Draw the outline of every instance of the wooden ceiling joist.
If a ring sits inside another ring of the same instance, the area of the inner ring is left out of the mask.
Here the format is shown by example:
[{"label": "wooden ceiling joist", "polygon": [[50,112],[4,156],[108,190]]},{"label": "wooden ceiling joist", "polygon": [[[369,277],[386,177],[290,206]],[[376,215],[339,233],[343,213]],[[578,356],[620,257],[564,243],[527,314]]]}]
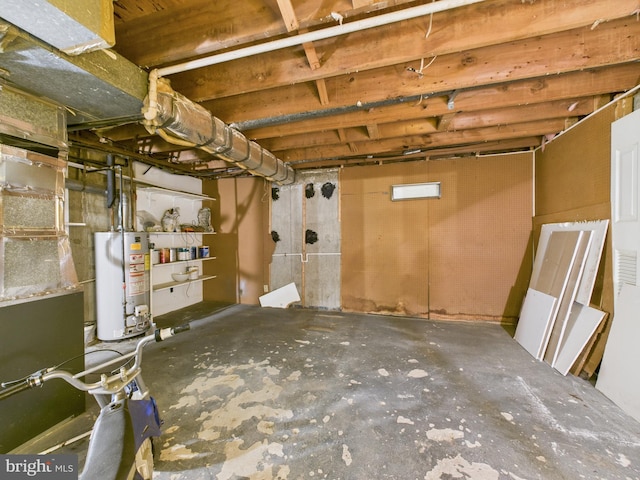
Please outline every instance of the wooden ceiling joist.
[{"label": "wooden ceiling joist", "polygon": [[[640,83],[640,23],[637,19],[638,0],[553,0],[537,1],[489,0],[408,20],[262,53],[168,76],[173,88],[298,168],[418,158],[405,152],[419,150],[418,156],[465,155],[539,146],[542,138],[556,134]],[[336,0],[319,2],[312,0],[243,0],[142,0],[118,0],[116,4],[117,52],[144,67],[165,66],[269,42],[432,2],[412,0]],[[202,169],[213,162],[161,141],[136,125],[96,130],[97,135],[131,149],[159,155],[177,155]],[[167,30],[166,25],[181,25]]]},{"label": "wooden ceiling joist", "polygon": [[[567,98],[577,98],[600,95],[608,91],[624,91],[635,86],[640,79],[640,67],[637,62],[608,69],[575,72],[563,75],[556,75],[486,87],[461,92],[456,99],[457,108],[464,112],[481,112],[486,109],[505,108],[561,100]],[[341,115],[339,119],[329,117],[306,121],[300,121],[284,126],[278,125],[247,131],[247,135],[258,140],[286,135],[297,135],[339,127],[346,128],[375,123],[399,121],[403,119],[423,118],[428,115],[434,117],[451,114],[443,97],[435,97],[424,100],[420,105],[404,103],[368,111],[360,111]]]},{"label": "wooden ceiling joist", "polygon": [[[514,125],[489,127],[455,132],[440,132],[426,135],[358,142],[358,154],[380,155],[384,153],[390,153],[416,149],[427,151],[432,148],[464,144],[468,145],[503,139],[514,139],[526,137],[539,137],[550,132],[558,132],[564,129],[565,120],[561,119],[532,122],[525,122]],[[326,146],[303,148],[279,151],[278,156],[288,162],[294,162],[300,160],[311,159],[348,157],[352,155],[350,148],[345,145],[330,145]]]},{"label": "wooden ceiling joist", "polygon": [[[260,64],[268,63],[271,67],[269,77],[259,85],[252,79],[257,59],[252,57],[172,76],[173,87],[193,100],[198,102],[270,88],[274,88],[345,75],[350,72],[359,72],[358,76],[364,76],[365,71],[399,65],[419,67],[421,59],[438,55],[438,59],[424,73],[423,79],[431,76],[431,72],[443,64],[443,56],[453,55],[446,64],[456,72],[462,69],[478,71],[496,82],[536,66],[545,70],[545,74],[578,69],[581,60],[585,62],[583,69],[596,64],[584,57],[599,56],[599,65],[619,63],[615,58],[608,59],[606,46],[615,41],[608,35],[616,35],[619,46],[624,49],[637,47],[640,27],[631,14],[637,7],[635,0],[620,0],[616,2],[584,2],[580,0],[569,0],[561,3],[578,4],[570,15],[566,15],[567,5],[563,9],[557,1],[557,11],[548,8],[545,2],[515,3],[509,0],[499,0],[494,2],[467,7],[447,12],[446,19],[442,19],[443,28],[434,28],[427,42],[421,33],[423,20],[417,19],[415,24],[389,32],[373,29],[340,38],[340,45],[323,63],[322,72],[303,68],[305,61],[291,50],[280,50],[260,55]],[[593,18],[612,19],[592,29]],[[505,28],[505,9],[509,11],[509,28]],[[630,58],[628,51],[618,53],[617,57]],[[496,60],[502,60],[497,68],[490,68]],[[550,54],[563,58],[558,64]],[[549,72],[549,65],[561,67]],[[469,18],[483,18],[470,23]],[[438,13],[433,23],[438,26]],[[458,36],[450,32],[465,32]],[[328,40],[317,44],[321,48]],[[435,76],[443,74],[440,68]],[[433,89],[425,86],[425,92]]]}]

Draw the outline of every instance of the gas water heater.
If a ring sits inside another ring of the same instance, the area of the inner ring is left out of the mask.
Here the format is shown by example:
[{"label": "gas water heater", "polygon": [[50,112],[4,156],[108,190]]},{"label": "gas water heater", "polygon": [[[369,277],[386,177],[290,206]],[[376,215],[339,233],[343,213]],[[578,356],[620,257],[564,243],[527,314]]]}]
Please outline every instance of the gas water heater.
[{"label": "gas water heater", "polygon": [[146,233],[136,232],[96,232],[94,237],[95,243],[97,325],[97,337],[104,341],[119,340],[143,334],[151,327],[149,258],[148,237]]}]

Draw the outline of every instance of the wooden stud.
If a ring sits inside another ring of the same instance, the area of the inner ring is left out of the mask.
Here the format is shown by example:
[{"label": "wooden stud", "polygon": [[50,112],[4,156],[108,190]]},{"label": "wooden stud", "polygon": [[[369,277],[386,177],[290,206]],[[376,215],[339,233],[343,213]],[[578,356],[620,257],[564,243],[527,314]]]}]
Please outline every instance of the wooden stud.
[{"label": "wooden stud", "polygon": [[450,113],[452,114],[446,114],[439,117],[438,116],[437,123],[437,130],[440,131],[447,131],[456,114],[454,113]]},{"label": "wooden stud", "polygon": [[352,0],[352,5],[354,10],[355,9],[371,5],[376,2],[374,1],[376,0]]},{"label": "wooden stud", "polygon": [[290,0],[277,0],[278,6],[279,8],[287,29],[290,32],[295,31],[299,29],[299,23],[292,4]]},{"label": "wooden stud", "polygon": [[316,85],[318,92],[318,94],[321,105],[325,106],[329,104],[329,100],[328,93],[325,80],[324,79],[320,79],[316,81]]},{"label": "wooden stud", "polygon": [[367,124],[366,127],[369,138],[374,139],[379,139],[380,137],[379,129],[377,124]]}]

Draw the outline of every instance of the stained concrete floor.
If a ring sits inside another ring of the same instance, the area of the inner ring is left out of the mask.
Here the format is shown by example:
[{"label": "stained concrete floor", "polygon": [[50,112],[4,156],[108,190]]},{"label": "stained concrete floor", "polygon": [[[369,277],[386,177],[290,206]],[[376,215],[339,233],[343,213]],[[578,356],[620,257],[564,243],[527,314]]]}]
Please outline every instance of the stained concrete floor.
[{"label": "stained concrete floor", "polygon": [[[417,319],[297,309],[265,309],[247,306],[234,306],[202,319],[192,319],[192,330],[145,350],[144,376],[158,402],[164,422],[163,435],[156,442],[155,480],[296,479],[372,480],[377,479],[529,479],[640,479],[640,426],[586,381],[570,376],[565,377],[528,355],[500,325],[464,322],[436,322]],[[64,450],[81,453],[86,446],[81,441]],[[164,323],[181,323],[180,314],[164,318]]]}]

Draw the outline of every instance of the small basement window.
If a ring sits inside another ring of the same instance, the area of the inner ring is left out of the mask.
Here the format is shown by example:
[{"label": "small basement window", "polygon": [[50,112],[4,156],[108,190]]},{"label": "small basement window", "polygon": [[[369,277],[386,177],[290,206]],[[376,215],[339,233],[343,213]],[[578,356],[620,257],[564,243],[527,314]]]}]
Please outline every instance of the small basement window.
[{"label": "small basement window", "polygon": [[426,183],[391,185],[391,200],[394,201],[425,198],[441,198],[441,186],[440,182],[428,182]]}]

